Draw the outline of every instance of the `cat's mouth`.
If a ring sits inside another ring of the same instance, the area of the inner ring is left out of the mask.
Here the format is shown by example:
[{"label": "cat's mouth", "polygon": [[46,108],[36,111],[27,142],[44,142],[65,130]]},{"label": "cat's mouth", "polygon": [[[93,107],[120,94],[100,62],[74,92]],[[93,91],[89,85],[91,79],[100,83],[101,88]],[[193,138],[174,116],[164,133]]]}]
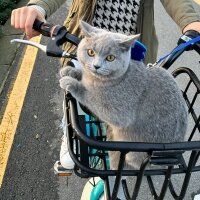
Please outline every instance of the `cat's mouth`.
[{"label": "cat's mouth", "polygon": [[93,72],[92,73],[96,74],[100,76],[109,76],[111,73],[111,71],[105,68],[100,68],[96,69],[94,68],[89,69]]},{"label": "cat's mouth", "polygon": [[97,69],[94,67],[90,65],[87,65],[87,68],[89,72],[93,75],[97,77],[107,77],[111,75],[113,73],[111,71],[105,68],[101,67]]}]

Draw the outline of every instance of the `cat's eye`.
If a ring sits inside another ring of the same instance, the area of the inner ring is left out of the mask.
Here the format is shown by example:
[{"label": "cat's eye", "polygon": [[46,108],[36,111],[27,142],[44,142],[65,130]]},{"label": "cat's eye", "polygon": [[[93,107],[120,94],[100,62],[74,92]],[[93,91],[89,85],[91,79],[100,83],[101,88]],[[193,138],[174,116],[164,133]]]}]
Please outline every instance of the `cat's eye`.
[{"label": "cat's eye", "polygon": [[107,61],[111,62],[115,60],[115,56],[113,55],[108,55],[106,58]]},{"label": "cat's eye", "polygon": [[88,49],[87,52],[90,57],[94,57],[95,55],[95,54],[94,50],[90,49]]}]

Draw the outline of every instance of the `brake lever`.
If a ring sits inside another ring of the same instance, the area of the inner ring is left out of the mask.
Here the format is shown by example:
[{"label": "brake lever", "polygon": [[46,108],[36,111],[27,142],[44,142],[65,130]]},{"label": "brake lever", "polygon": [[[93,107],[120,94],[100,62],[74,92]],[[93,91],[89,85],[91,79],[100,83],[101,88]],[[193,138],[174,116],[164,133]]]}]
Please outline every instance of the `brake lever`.
[{"label": "brake lever", "polygon": [[[76,55],[71,54],[66,51],[61,50],[59,47],[55,46],[55,43],[54,42],[50,43],[46,46],[46,45],[39,44],[39,43],[27,40],[19,39],[14,39],[10,41],[12,43],[10,44],[16,43],[20,43],[28,45],[33,46],[41,50],[46,53],[46,55],[54,57],[73,58],[72,59],[78,60],[77,59]],[[53,50],[49,50],[51,49],[51,45],[53,45]],[[48,47],[49,45],[50,47]]]},{"label": "brake lever", "polygon": [[63,57],[63,52],[65,56],[66,53],[60,48],[59,48],[54,40],[52,40],[46,45],[39,44],[39,43],[27,40],[19,39],[14,39],[10,41],[12,43],[10,44],[15,43],[20,43],[28,45],[33,46],[41,50],[46,53],[47,56],[58,57]]},{"label": "brake lever", "polygon": [[11,40],[11,43],[15,43],[15,42],[33,46],[41,50],[46,53],[47,56],[56,57],[62,58],[60,57],[76,59],[76,55],[68,53],[59,46],[63,45],[63,43],[68,42],[69,42],[72,44],[77,46],[80,41],[80,39],[73,35],[69,33],[66,29],[66,27],[58,25],[54,25],[47,23],[41,22],[37,20],[36,19],[33,25],[33,28],[38,31],[43,35],[51,38],[51,40],[46,44],[48,45],[44,45],[34,42],[28,40],[16,39]]},{"label": "brake lever", "polygon": [[16,43],[20,43],[28,45],[33,46],[41,50],[46,53],[47,53],[47,46],[37,43],[32,41],[20,39],[13,39],[9,42],[11,42],[11,44]]}]

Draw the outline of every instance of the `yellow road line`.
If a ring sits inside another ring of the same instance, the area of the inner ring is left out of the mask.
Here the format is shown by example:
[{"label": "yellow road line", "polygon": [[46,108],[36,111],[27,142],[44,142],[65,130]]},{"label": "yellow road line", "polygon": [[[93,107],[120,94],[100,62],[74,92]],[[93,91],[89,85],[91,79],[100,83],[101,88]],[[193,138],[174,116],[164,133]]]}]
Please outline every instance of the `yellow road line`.
[{"label": "yellow road line", "polygon": [[200,4],[200,0],[193,0],[198,4]]},{"label": "yellow road line", "polygon": [[[18,74],[9,98],[8,103],[6,107],[2,121],[0,125],[0,189],[2,184],[10,152],[13,142],[20,115],[24,101],[24,100],[29,82],[31,76],[38,50],[34,47],[28,46],[26,49]],[[36,37],[31,41],[40,42],[41,37]]]}]

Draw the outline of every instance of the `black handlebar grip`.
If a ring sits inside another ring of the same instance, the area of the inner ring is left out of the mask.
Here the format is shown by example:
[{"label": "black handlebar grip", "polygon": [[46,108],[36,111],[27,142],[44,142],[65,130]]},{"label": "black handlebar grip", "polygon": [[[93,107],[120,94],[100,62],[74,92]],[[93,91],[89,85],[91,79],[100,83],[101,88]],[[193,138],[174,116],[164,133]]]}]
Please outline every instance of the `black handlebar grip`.
[{"label": "black handlebar grip", "polygon": [[40,21],[36,19],[35,20],[33,25],[33,29],[39,32],[40,32],[41,27],[44,22]]},{"label": "black handlebar grip", "polygon": [[56,46],[60,46],[61,45],[65,42],[69,42],[77,46],[79,44],[80,40],[78,37],[69,33],[64,26],[57,25],[53,25],[45,22],[40,21],[36,19],[34,22],[33,26],[33,30],[34,29],[43,35],[49,37],[55,37],[54,41]]},{"label": "black handlebar grip", "polygon": [[43,35],[49,37],[51,37],[52,29],[54,26],[54,25],[40,21],[36,19],[34,22],[33,27],[33,29],[37,31]]},{"label": "black handlebar grip", "polygon": [[[200,33],[194,30],[189,30],[185,32],[183,36],[182,35],[178,42],[178,46],[179,45],[186,42],[190,39],[193,39],[199,36],[200,36]],[[197,43],[189,45],[186,49],[187,50],[194,50],[192,49],[196,50],[200,55],[200,42],[197,42]]]},{"label": "black handlebar grip", "polygon": [[[200,33],[194,30],[189,30],[191,31],[186,31],[185,35],[191,38],[192,39],[197,37],[200,36]],[[200,42],[196,42],[193,46],[192,44],[192,48],[194,48],[194,50],[198,51],[196,52],[200,54]]]}]

